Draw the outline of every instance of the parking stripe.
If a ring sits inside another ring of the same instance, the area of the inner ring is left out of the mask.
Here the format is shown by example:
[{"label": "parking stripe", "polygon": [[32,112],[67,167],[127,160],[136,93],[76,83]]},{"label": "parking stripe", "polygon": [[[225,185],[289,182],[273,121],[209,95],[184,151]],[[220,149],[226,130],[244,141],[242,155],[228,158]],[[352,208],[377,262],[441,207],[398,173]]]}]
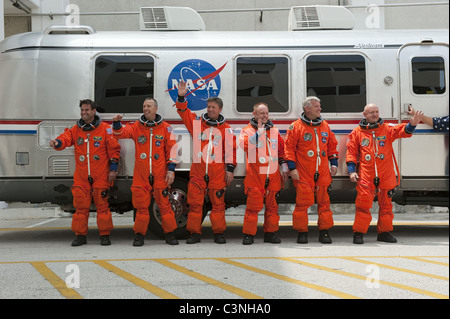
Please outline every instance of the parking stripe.
[{"label": "parking stripe", "polygon": [[353,257],[338,257],[340,258],[348,260],[362,263],[366,264],[377,265],[377,266],[393,270],[409,273],[417,275],[422,276],[448,281],[449,281],[449,278],[447,277],[435,275],[432,274],[415,271],[403,268],[391,266],[383,264],[365,260]]},{"label": "parking stripe", "polygon": [[93,262],[102,267],[140,287],[163,299],[179,299],[179,297],[172,294],[137,277],[119,268],[104,260],[94,260]]},{"label": "parking stripe", "polygon": [[406,257],[402,257],[402,258],[414,260],[422,262],[425,262],[440,265],[444,266],[449,267],[449,263],[439,262],[440,261],[429,260],[424,258],[409,256],[404,256]]},{"label": "parking stripe", "polygon": [[214,258],[217,260],[245,269],[262,274],[268,276],[281,280],[303,286],[312,289],[341,298],[346,299],[359,299],[361,298],[332,289],[302,281],[289,277],[275,273],[251,266],[226,258]]},{"label": "parking stripe", "polygon": [[58,276],[43,262],[30,262],[31,265],[50,283],[58,290],[61,295],[68,299],[83,299],[81,295],[75,290],[67,287],[65,282]]},{"label": "parking stripe", "polygon": [[[78,260],[74,261],[64,260],[42,261],[10,261],[0,262],[0,264],[8,264],[23,263],[30,264],[64,297],[70,299],[80,299],[84,298],[75,290],[67,287],[64,279],[52,271],[47,265],[53,262],[92,262],[139,287],[143,288],[160,298],[174,299],[179,297],[163,289],[153,285],[110,263],[117,261],[147,261],[156,262],[191,277],[232,293],[243,298],[261,299],[263,298],[250,292],[214,279],[215,275],[211,277],[202,274],[203,271],[197,272],[174,262],[177,260],[194,260],[201,261],[214,260],[280,280],[291,283],[341,298],[349,299],[360,298],[346,293],[340,289],[336,290],[322,286],[288,277],[290,273],[273,272],[258,268],[240,262],[237,260],[280,260],[293,263],[327,272],[333,273],[339,276],[345,276],[361,280],[367,281],[367,277],[356,273],[335,269],[320,264],[305,261],[313,260],[317,258],[324,259],[339,259],[366,264],[371,264],[396,271],[401,271],[410,275],[438,279],[448,282],[448,277],[435,275],[374,262],[367,260],[369,258],[385,258],[389,260],[401,259],[414,260],[418,262],[429,263],[441,266],[448,267],[448,263],[428,259],[432,258],[448,258],[448,256],[314,256],[306,256],[274,257],[232,257],[216,258],[212,257],[194,258],[161,258],[123,259],[89,260]],[[393,282],[379,280],[379,284],[439,299],[448,299],[448,289],[441,292],[445,294],[429,291],[399,283]]]},{"label": "parking stripe", "polygon": [[167,259],[151,259],[154,261],[194,278],[228,291],[232,293],[242,297],[246,299],[263,299],[262,297],[241,289],[224,283],[186,268],[172,262]]},{"label": "parking stripe", "polygon": [[[356,274],[350,273],[344,271],[333,269],[323,266],[316,265],[295,259],[286,257],[278,257],[278,259],[284,260],[313,268],[330,272],[366,281],[367,277]],[[412,287],[401,284],[394,283],[381,280],[379,280],[379,283],[385,285],[401,289],[406,290],[425,295],[440,299],[448,299],[449,296],[444,295]]]}]

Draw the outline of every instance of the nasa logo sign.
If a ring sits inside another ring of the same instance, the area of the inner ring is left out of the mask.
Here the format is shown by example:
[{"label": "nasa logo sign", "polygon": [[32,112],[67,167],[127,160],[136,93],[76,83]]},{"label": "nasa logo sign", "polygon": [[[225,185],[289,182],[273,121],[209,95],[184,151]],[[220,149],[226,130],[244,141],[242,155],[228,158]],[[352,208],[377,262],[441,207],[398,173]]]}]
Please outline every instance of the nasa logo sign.
[{"label": "nasa logo sign", "polygon": [[177,99],[178,93],[178,83],[181,81],[185,81],[188,89],[188,91],[185,97],[188,102],[188,107],[192,110],[200,110],[206,108],[206,102],[208,98],[218,96],[221,89],[221,84],[220,73],[226,65],[226,63],[218,69],[217,69],[209,63],[203,60],[197,59],[190,59],[182,62],[175,66],[169,75],[167,89],[174,103]]}]

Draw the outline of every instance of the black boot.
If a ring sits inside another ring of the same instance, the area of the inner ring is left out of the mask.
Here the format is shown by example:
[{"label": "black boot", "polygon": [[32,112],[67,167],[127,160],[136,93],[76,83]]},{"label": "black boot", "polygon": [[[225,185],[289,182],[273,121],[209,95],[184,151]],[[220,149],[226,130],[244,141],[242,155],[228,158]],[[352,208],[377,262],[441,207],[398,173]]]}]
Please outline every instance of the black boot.
[{"label": "black boot", "polygon": [[104,246],[111,245],[110,236],[108,235],[103,235],[101,236],[100,237],[100,245]]},{"label": "black boot", "polygon": [[169,233],[166,233],[165,236],[165,240],[167,244],[172,245],[178,245],[179,243],[175,236],[174,236],[173,232]]},{"label": "black boot", "polygon": [[308,243],[308,239],[307,238],[308,232],[298,232],[298,234],[297,243],[302,244],[306,244]]},{"label": "black boot", "polygon": [[221,233],[215,233],[214,236],[214,242],[218,244],[225,244],[226,242],[226,240],[223,234]]},{"label": "black boot", "polygon": [[245,245],[250,245],[254,243],[254,236],[250,235],[248,235],[246,234],[243,240],[242,244]]},{"label": "black boot", "polygon": [[281,243],[281,240],[277,237],[275,233],[271,232],[266,232],[268,233],[264,233],[264,242],[267,242],[276,244]]},{"label": "black boot", "polygon": [[188,238],[186,241],[187,244],[195,244],[200,242],[201,240],[200,234],[196,233],[192,233]]},{"label": "black boot", "polygon": [[139,246],[143,246],[144,244],[144,235],[139,233],[136,233],[134,238],[133,245],[134,246],[138,247]]},{"label": "black boot", "polygon": [[331,244],[332,242],[331,238],[329,234],[328,230],[320,230],[319,241],[324,244]]},{"label": "black boot", "polygon": [[356,244],[364,244],[363,235],[363,233],[357,232],[356,231],[353,235],[353,243]]},{"label": "black boot", "polygon": [[87,244],[87,240],[85,235],[76,235],[76,237],[72,242],[71,246],[80,246],[86,244]]},{"label": "black boot", "polygon": [[377,241],[380,241],[390,243],[396,243],[397,241],[397,239],[391,235],[391,234],[387,232],[383,232],[383,233],[378,234],[377,239]]}]

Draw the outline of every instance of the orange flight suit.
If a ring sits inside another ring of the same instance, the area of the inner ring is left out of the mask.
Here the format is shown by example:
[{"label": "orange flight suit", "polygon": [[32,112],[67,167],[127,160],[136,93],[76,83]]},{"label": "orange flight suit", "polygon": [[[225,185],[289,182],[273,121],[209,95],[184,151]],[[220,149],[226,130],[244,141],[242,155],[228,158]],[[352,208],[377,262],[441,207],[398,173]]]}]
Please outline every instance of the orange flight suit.
[{"label": "orange flight suit", "polygon": [[[113,136],[113,131],[109,125],[101,121],[99,117],[95,116],[93,123],[89,125],[85,124],[81,119],[70,129],[66,129],[56,140],[58,144],[54,147],[58,151],[74,145],[76,166],[74,174],[74,183],[72,188],[73,200],[73,204],[76,210],[73,216],[72,223],[72,229],[76,235],[86,235],[88,230],[88,221],[91,202],[93,198],[97,211],[97,223],[100,235],[109,235],[113,227],[112,217],[109,208],[107,191],[112,185],[108,180],[110,170],[117,170],[118,163],[120,155],[120,146]],[[89,170],[92,183],[89,180]]]},{"label": "orange flight suit", "polygon": [[[176,101],[177,111],[187,129],[191,134],[193,141],[193,147],[192,164],[190,170],[190,179],[188,187],[188,203],[190,207],[186,229],[192,233],[201,234],[202,228],[203,207],[204,199],[207,189],[212,206],[210,217],[213,233],[222,233],[226,230],[224,191],[227,185],[225,180],[226,170],[233,172],[236,165],[236,143],[233,131],[229,125],[225,122],[225,118],[221,114],[217,121],[211,121],[204,113],[200,118],[187,107],[187,102]],[[218,191],[222,191],[221,196],[216,195]],[[205,181],[205,176],[208,181]]]},{"label": "orange flight suit", "polygon": [[337,148],[337,141],[327,122],[320,117],[312,122],[302,114],[301,118],[291,124],[288,129],[285,142],[285,158],[288,164],[290,170],[297,169],[299,174],[299,181],[293,181],[296,191],[296,203],[293,215],[293,228],[299,232],[308,232],[308,217],[307,210],[316,200],[318,207],[318,224],[319,230],[328,230],[334,225],[328,192],[332,179],[329,166],[329,161],[337,166],[338,153]]},{"label": "orange flight suit", "polygon": [[[407,138],[412,136],[412,132],[408,131],[407,124],[402,124],[391,126],[385,123],[381,118],[376,124],[369,124],[364,120],[349,134],[347,142],[347,148],[346,161],[350,171],[350,166],[359,166],[357,172],[359,176],[356,187],[357,195],[355,203],[356,211],[353,228],[353,232],[366,233],[370,224],[372,217],[370,212],[375,196],[378,196],[379,212],[379,216],[377,226],[377,233],[388,232],[393,231],[393,216],[391,199],[394,189],[398,184],[394,169],[393,152],[392,143],[399,138]],[[375,177],[379,177],[379,184],[377,188],[374,183]]]},{"label": "orange flight suit", "polygon": [[[177,144],[170,125],[162,119],[160,115],[156,114],[155,121],[147,121],[143,114],[139,120],[129,125],[123,125],[119,122],[113,123],[114,133],[116,139],[133,139],[135,146],[135,163],[133,177],[133,182],[131,187],[132,193],[132,203],[136,210],[136,216],[133,230],[135,233],[146,234],[150,219],[149,208],[152,194],[160,210],[162,227],[164,233],[170,233],[177,229],[176,219],[167,195],[167,190],[168,186],[165,180],[168,169],[175,171],[177,148]],[[150,177],[150,166],[152,170],[152,177]]]},{"label": "orange flight suit", "polygon": [[276,196],[282,187],[283,181],[279,169],[279,164],[284,163],[284,142],[277,128],[273,128],[273,123],[269,120],[265,127],[265,135],[259,136],[257,133],[257,123],[253,118],[249,125],[241,131],[239,142],[240,147],[246,152],[246,176],[244,180],[245,192],[247,195],[247,202],[244,219],[243,233],[249,235],[254,236],[257,231],[258,214],[265,204],[265,213],[263,231],[272,233],[278,231],[279,225],[278,205],[276,201]]}]

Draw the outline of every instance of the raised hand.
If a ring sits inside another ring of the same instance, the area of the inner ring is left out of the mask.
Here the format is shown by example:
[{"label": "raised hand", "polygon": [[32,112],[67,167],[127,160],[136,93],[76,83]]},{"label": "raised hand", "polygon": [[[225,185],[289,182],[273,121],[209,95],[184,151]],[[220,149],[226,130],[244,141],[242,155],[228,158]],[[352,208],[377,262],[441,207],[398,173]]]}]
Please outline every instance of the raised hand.
[{"label": "raised hand", "polygon": [[180,81],[178,84],[178,96],[185,96],[187,92],[188,89],[185,81]]},{"label": "raised hand", "polygon": [[113,121],[116,122],[121,121],[123,117],[123,115],[117,114],[113,117]]},{"label": "raised hand", "polygon": [[421,111],[416,110],[414,114],[410,121],[410,123],[412,126],[416,126],[422,121],[424,117],[424,113]]}]

